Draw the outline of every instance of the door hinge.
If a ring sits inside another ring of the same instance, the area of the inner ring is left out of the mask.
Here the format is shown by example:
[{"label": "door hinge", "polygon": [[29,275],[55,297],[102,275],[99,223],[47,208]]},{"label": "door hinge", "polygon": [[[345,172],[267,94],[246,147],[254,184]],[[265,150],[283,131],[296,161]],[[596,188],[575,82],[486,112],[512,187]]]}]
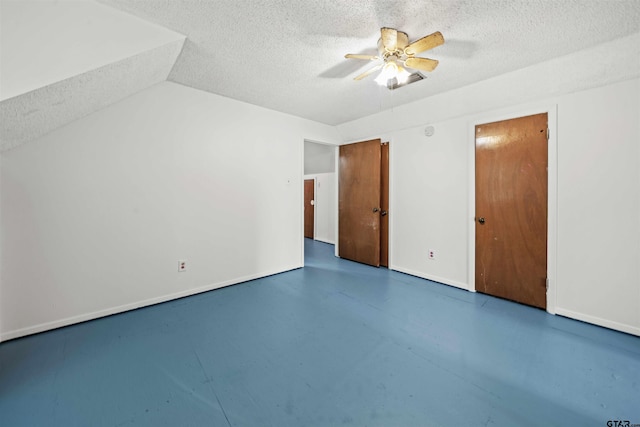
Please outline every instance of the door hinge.
[{"label": "door hinge", "polygon": [[549,140],[550,136],[550,131],[548,127],[546,133],[547,140]]},{"label": "door hinge", "polygon": [[550,289],[549,288],[549,278],[546,278],[545,281],[546,286],[546,290]]}]

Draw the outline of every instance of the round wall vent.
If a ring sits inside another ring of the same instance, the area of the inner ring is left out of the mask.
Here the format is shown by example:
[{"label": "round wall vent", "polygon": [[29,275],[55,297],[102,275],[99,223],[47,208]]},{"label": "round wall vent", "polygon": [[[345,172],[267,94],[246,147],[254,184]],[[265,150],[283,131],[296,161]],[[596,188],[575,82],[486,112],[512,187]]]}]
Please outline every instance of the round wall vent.
[{"label": "round wall vent", "polygon": [[430,137],[434,135],[435,130],[433,126],[427,126],[425,129],[424,134],[425,132],[425,136]]}]

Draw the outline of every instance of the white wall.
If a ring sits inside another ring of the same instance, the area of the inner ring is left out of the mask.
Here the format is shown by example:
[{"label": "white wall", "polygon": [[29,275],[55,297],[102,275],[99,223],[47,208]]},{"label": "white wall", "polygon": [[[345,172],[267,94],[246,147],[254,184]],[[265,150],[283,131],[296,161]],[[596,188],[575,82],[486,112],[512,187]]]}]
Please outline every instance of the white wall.
[{"label": "white wall", "polygon": [[335,172],[335,146],[326,144],[316,143],[309,141],[305,141],[304,148],[304,166],[305,174],[318,174]]},{"label": "white wall", "polygon": [[[412,110],[441,113],[440,107],[449,109],[451,118],[440,116],[433,122],[427,113],[421,125],[390,131],[388,120],[373,128],[369,118],[346,124],[340,130],[356,140],[378,137],[391,140],[391,268],[473,291],[474,228],[473,187],[474,124],[550,110],[551,139],[550,204],[554,207],[550,212],[550,299],[552,312],[635,334],[640,335],[640,112],[640,80],[636,78],[591,89],[541,98],[538,94],[527,98],[528,88],[520,89],[514,75],[508,75],[426,100],[413,106]],[[435,133],[431,138],[424,135],[426,125],[434,125]],[[427,249],[437,250],[437,260],[427,260]],[[520,70],[517,75],[531,82],[536,77]],[[522,94],[521,103],[512,103],[514,92]],[[484,110],[482,105],[493,105],[494,109]],[[455,104],[464,98],[464,104]]]},{"label": "white wall", "polygon": [[0,66],[0,99],[5,100],[98,68],[173,42],[185,40],[183,35],[90,0],[40,0],[36,1],[14,0],[3,0],[0,4],[0,48],[2,55]]},{"label": "white wall", "polygon": [[640,79],[565,96],[558,100],[558,192],[559,215],[557,313],[640,335]]},{"label": "white wall", "polygon": [[315,179],[315,189],[314,220],[315,224],[314,231],[314,240],[322,241],[326,243],[335,244],[336,226],[335,227],[336,205],[336,184],[335,173],[323,173],[319,174],[311,174],[303,176],[306,179]]},{"label": "white wall", "polygon": [[[338,143],[334,128],[171,83],[162,83],[29,143],[1,154],[0,171],[1,240],[0,339],[4,340],[233,283],[302,266],[302,187],[304,138]],[[177,265],[179,259],[188,260],[187,272],[178,273]]]},{"label": "white wall", "polygon": [[[390,227],[391,268],[422,277],[467,289],[468,187],[467,131],[465,120],[456,119],[436,124],[434,136],[425,138],[423,126],[400,131],[384,139],[390,139],[390,207],[389,211]],[[426,255],[431,248],[436,251],[436,260],[429,260]]]},{"label": "white wall", "polygon": [[[303,139],[338,143],[337,129],[165,82],[30,143],[0,155],[0,340],[6,339],[292,268],[302,265],[302,215]],[[557,108],[557,128],[551,130],[557,140],[557,222],[549,224],[555,226],[557,274],[551,283],[556,312],[640,335],[640,127],[639,34],[610,43],[336,127],[345,142],[379,137],[391,141],[390,267],[470,289],[473,232],[472,193],[473,123],[550,107]],[[177,259],[188,259],[188,272],[177,273]],[[426,138],[422,132],[428,123],[436,127],[434,137]],[[424,255],[429,248],[437,249],[437,259],[429,262]]]}]

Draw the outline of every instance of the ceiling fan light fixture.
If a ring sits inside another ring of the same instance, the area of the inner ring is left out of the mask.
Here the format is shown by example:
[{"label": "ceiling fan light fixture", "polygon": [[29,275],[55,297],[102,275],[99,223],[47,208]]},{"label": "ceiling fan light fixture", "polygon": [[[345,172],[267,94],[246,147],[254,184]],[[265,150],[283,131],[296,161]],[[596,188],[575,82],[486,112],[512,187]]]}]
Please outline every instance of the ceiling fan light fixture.
[{"label": "ceiling fan light fixture", "polygon": [[[410,43],[407,33],[384,26],[381,30],[381,36],[378,41],[378,55],[350,54],[345,55],[345,58],[353,59],[381,61],[378,65],[356,76],[354,80],[359,81],[381,69],[381,71],[375,80],[380,86],[387,86],[390,90],[425,79],[418,71],[424,71],[431,72],[438,66],[439,60],[415,56],[416,55],[444,44],[444,38],[439,30]],[[417,70],[412,73],[406,70],[405,67],[411,70]]]},{"label": "ceiling fan light fixture", "polygon": [[408,80],[411,75],[406,69],[400,66],[394,61],[388,61],[384,66],[380,74],[376,77],[375,82],[382,86],[387,86],[388,88],[391,81],[398,85],[402,85],[406,84]]},{"label": "ceiling fan light fixture", "polygon": [[409,78],[412,75],[406,69],[402,67],[397,67],[399,68],[398,72],[396,76],[396,80],[399,85],[403,85],[407,83]]},{"label": "ceiling fan light fixture", "polygon": [[397,77],[399,73],[399,67],[394,61],[390,61],[385,63],[380,74],[376,77],[375,82],[382,86],[387,86],[388,81]]},{"label": "ceiling fan light fixture", "polygon": [[386,86],[388,80],[394,78],[397,73],[397,65],[393,62],[388,62],[384,64],[384,65],[379,75],[375,78],[375,82],[382,86]]}]

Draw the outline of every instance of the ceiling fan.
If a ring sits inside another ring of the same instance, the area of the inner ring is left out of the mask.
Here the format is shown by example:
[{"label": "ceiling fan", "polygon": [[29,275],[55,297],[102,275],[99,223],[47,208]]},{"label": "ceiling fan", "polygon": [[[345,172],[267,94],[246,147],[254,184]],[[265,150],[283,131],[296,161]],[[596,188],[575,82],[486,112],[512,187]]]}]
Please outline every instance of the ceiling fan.
[{"label": "ceiling fan", "polygon": [[346,54],[345,58],[377,61],[382,59],[382,62],[354,78],[354,80],[361,80],[381,69],[380,75],[375,80],[378,84],[385,85],[391,89],[393,85],[405,85],[411,74],[405,68],[431,72],[436,68],[439,62],[431,58],[416,57],[415,55],[444,44],[444,38],[440,32],[435,32],[410,43],[407,33],[383,26],[381,30],[381,36],[378,42],[378,49],[379,55]]}]

